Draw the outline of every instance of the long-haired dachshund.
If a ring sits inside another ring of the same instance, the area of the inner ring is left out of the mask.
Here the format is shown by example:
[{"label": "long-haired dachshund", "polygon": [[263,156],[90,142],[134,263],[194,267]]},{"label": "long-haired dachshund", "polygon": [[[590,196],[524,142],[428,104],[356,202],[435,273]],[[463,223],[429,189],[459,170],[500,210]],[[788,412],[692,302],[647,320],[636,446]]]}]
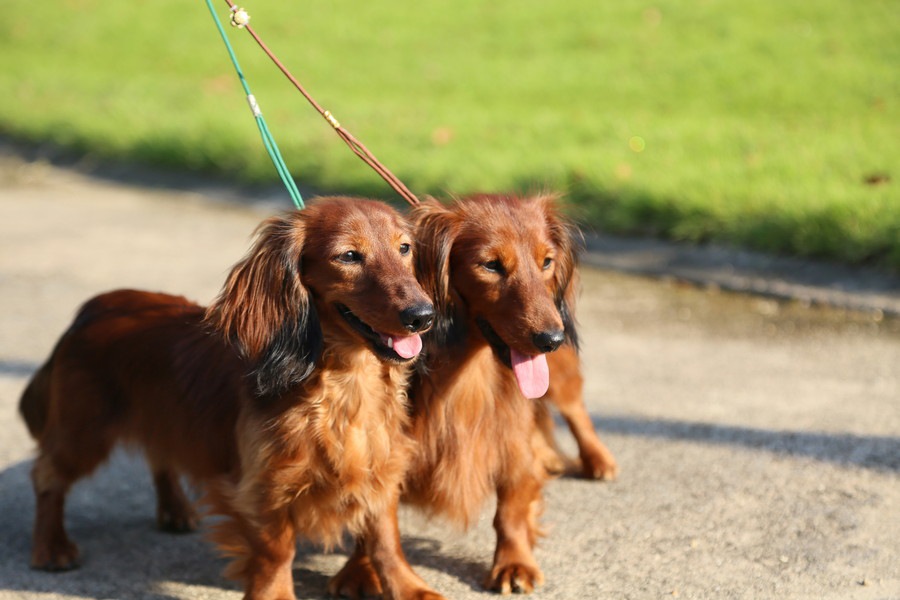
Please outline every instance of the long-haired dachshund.
[{"label": "long-haired dachshund", "polygon": [[409,454],[408,411],[405,392],[410,364],[423,347],[419,333],[431,326],[434,306],[415,278],[413,243],[408,224],[393,210],[375,201],[331,198],[262,223],[249,254],[233,268],[218,298],[206,309],[179,297],[124,289],[95,297],[85,304],[22,396],[20,410],[40,449],[32,472],[37,504],[32,566],[56,571],[76,566],[79,553],[62,526],[67,489],[102,463],[118,441],[141,447],[150,465],[158,496],[158,525],[165,529],[191,529],[196,517],[179,484],[180,474],[204,486],[214,511],[226,515],[213,536],[232,561],[226,574],[242,581],[247,599],[294,599],[291,565],[298,536],[331,545],[347,530],[373,540],[367,550],[391,598],[441,599],[416,575],[403,557],[393,516]]},{"label": "long-haired dachshund", "polygon": [[[436,315],[433,330],[425,336],[425,359],[419,362],[409,393],[413,406],[411,431],[417,446],[405,483],[405,499],[433,514],[441,514],[464,526],[472,522],[490,496],[497,494],[497,508],[494,520],[497,542],[493,564],[485,586],[506,593],[513,591],[529,592],[544,579],[531,550],[539,534],[538,522],[550,448],[540,424],[546,421],[544,404],[535,401],[547,392],[551,380],[547,356],[565,343],[577,344],[571,304],[574,298],[576,259],[574,229],[561,219],[550,196],[524,198],[486,195],[459,200],[448,207],[432,200],[415,210],[419,278],[435,301]],[[371,539],[360,540],[352,557],[331,583],[331,592],[378,593],[378,580],[366,561]],[[573,351],[566,360],[577,362],[577,357]]]}]

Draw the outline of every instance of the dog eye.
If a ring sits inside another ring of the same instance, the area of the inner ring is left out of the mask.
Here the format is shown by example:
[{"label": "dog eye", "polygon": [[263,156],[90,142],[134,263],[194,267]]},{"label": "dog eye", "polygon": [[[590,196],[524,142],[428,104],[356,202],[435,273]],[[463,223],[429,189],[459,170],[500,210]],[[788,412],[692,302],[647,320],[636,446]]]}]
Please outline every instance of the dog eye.
[{"label": "dog eye", "polygon": [[502,263],[498,260],[492,260],[485,262],[482,266],[488,271],[493,273],[504,274],[504,269]]},{"label": "dog eye", "polygon": [[411,248],[410,244],[406,243],[404,243],[400,245],[399,250],[401,255],[406,255],[410,253]]},{"label": "dog eye", "polygon": [[344,263],[350,264],[354,263],[358,263],[362,261],[362,255],[358,251],[350,250],[338,255],[337,260]]},{"label": "dog eye", "polygon": [[544,260],[542,269],[545,270],[549,269],[553,262],[553,259],[547,256]]}]

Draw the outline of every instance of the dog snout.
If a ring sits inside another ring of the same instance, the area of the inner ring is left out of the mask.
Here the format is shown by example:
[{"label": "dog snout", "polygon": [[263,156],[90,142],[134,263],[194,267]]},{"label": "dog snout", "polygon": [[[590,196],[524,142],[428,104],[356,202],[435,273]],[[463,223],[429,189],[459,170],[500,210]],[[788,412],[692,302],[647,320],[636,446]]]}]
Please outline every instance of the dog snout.
[{"label": "dog snout", "polygon": [[565,341],[565,334],[563,330],[553,330],[535,333],[532,338],[533,344],[542,352],[553,352]]},{"label": "dog snout", "polygon": [[434,306],[430,303],[420,303],[411,306],[401,311],[400,318],[403,325],[409,332],[419,332],[430,328],[433,322],[434,316]]}]

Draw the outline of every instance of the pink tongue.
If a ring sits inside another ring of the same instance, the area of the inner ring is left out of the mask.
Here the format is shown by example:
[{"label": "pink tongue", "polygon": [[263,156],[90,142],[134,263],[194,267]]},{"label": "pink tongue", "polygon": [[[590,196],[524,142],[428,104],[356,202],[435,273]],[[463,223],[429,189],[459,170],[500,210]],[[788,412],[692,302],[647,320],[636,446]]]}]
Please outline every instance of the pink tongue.
[{"label": "pink tongue", "polygon": [[547,392],[549,385],[549,370],[545,354],[526,356],[510,348],[510,357],[513,370],[520,390],[525,397],[533,399],[543,396]]},{"label": "pink tongue", "polygon": [[393,336],[388,336],[392,343],[393,350],[400,356],[405,359],[412,358],[418,355],[422,348],[423,344],[420,335],[414,335],[405,337]]}]

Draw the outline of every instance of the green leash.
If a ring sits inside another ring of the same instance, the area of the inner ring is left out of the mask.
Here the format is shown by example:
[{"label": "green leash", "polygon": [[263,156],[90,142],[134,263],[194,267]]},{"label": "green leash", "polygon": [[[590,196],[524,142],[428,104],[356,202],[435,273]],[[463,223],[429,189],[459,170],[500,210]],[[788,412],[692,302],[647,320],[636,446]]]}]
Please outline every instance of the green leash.
[{"label": "green leash", "polygon": [[[218,29],[238,76],[259,129],[264,145],[274,164],[295,205],[299,209],[304,208],[304,203],[299,191],[278,149],[277,145],[268,128],[254,96],[251,91],[240,67],[238,61],[224,29],[213,7],[211,0],[206,0],[207,5]],[[244,13],[233,15],[232,22],[235,26],[243,27],[249,17]]]}]

